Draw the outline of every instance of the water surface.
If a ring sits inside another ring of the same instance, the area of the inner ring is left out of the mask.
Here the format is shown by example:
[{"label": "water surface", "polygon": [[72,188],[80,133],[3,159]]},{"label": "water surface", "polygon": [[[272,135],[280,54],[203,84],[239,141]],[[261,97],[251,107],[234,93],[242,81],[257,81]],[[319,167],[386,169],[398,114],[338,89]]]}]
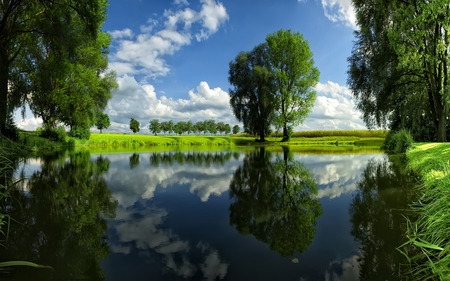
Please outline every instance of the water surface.
[{"label": "water surface", "polygon": [[399,280],[400,263],[405,262],[395,248],[404,242],[405,225],[401,213],[414,198],[412,177],[401,164],[393,163],[384,154],[295,154],[287,150],[274,152],[254,148],[245,150],[222,151],[148,152],[92,155],[88,152],[68,152],[39,159],[30,159],[25,166],[17,167],[27,178],[4,204],[7,211],[17,222],[12,224],[5,250],[0,253],[1,260],[26,260],[52,266],[54,270],[16,269],[4,274],[9,278],[22,278],[120,280]]}]

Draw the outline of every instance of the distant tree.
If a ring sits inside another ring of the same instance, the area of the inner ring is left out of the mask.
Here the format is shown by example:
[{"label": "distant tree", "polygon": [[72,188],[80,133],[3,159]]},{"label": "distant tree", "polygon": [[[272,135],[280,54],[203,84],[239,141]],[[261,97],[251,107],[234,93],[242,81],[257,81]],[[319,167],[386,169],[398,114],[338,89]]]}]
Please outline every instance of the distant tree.
[{"label": "distant tree", "polygon": [[100,133],[102,133],[102,130],[107,128],[111,125],[110,123],[110,119],[108,115],[108,114],[100,112],[97,116],[96,126],[99,131],[100,129]]},{"label": "distant tree", "polygon": [[199,132],[203,132],[205,134],[207,130],[206,131],[206,127],[205,122],[201,121],[198,121],[195,125],[198,131]]},{"label": "distant tree", "polygon": [[268,135],[275,116],[275,110],[277,106],[277,100],[275,99],[274,92],[275,81],[272,73],[268,68],[265,56],[265,44],[257,45],[251,52],[242,52],[238,54],[234,61],[230,62],[229,77],[229,82],[234,88],[230,90],[230,105],[236,118],[244,123],[244,130],[259,135],[261,141],[265,141],[265,136]]},{"label": "distant tree", "polygon": [[166,121],[164,121],[160,123],[161,131],[165,134],[169,131],[168,122]]},{"label": "distant tree", "polygon": [[227,135],[230,134],[231,130],[231,128],[229,124],[225,124],[223,132]]},{"label": "distant tree", "polygon": [[193,124],[192,128],[192,132],[196,135],[199,134],[199,130],[197,124],[198,123],[194,124]]},{"label": "distant tree", "polygon": [[185,122],[184,121],[180,121],[178,122],[174,125],[173,130],[175,134],[182,135],[184,130],[184,126]]},{"label": "distant tree", "polygon": [[217,130],[221,135],[225,130],[225,123],[223,122],[219,122],[216,124]]},{"label": "distant tree", "polygon": [[132,118],[130,120],[130,128],[133,132],[134,133],[139,132],[140,130],[140,124],[136,119]]},{"label": "distant tree", "polygon": [[172,120],[170,120],[169,122],[168,120],[167,126],[167,130],[170,135],[173,131],[174,129],[174,124]]},{"label": "distant tree", "polygon": [[240,126],[238,125],[234,125],[232,130],[233,134],[236,134],[240,132]]},{"label": "distant tree", "polygon": [[217,123],[216,125],[215,120],[211,119],[210,120],[206,120],[205,123],[206,129],[209,133],[213,135],[217,133],[218,129],[217,128]]},{"label": "distant tree", "polygon": [[313,55],[309,47],[308,41],[299,33],[294,33],[289,30],[280,30],[266,37],[266,50],[267,62],[274,78],[274,87],[272,88],[279,104],[274,121],[275,126],[283,129],[283,140],[286,141],[291,137],[290,132],[293,132],[293,127],[303,123],[314,105],[316,97],[316,93],[313,88],[318,83],[319,77],[319,71],[314,65]]},{"label": "distant tree", "polygon": [[194,126],[192,122],[193,121],[188,120],[190,121],[186,122],[185,129],[186,133],[189,134],[193,131],[193,126]]},{"label": "distant tree", "polygon": [[154,119],[150,121],[149,126],[149,130],[153,133],[154,133],[156,137],[157,133],[160,133],[162,129],[161,124],[158,119]]}]

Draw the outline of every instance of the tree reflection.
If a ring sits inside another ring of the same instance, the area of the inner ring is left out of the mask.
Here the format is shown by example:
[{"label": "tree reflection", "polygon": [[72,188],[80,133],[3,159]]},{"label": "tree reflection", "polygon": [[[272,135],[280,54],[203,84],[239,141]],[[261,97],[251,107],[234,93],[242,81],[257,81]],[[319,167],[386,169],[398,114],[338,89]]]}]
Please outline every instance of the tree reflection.
[{"label": "tree reflection", "polygon": [[139,154],[134,153],[132,154],[134,155],[130,156],[129,163],[130,169],[133,169],[138,166],[140,162],[140,158]]},{"label": "tree reflection", "polygon": [[213,153],[209,152],[208,153],[202,152],[173,152],[155,153],[151,153],[149,158],[151,167],[158,167],[163,164],[172,166],[175,162],[179,164],[193,164],[199,166],[209,167],[213,164],[219,164],[223,165],[232,158],[233,154],[228,151],[222,151]]},{"label": "tree reflection", "polygon": [[241,166],[236,170],[230,183],[230,197],[235,200],[230,206],[230,225],[235,226],[238,231],[243,234],[252,234],[259,240],[269,245],[270,249],[277,252],[283,256],[292,256],[296,251],[304,252],[312,242],[315,232],[316,221],[323,212],[317,196],[317,187],[314,179],[306,167],[301,163],[294,160],[288,148],[284,148],[283,158],[278,158],[272,163],[272,155],[262,147],[256,152],[246,155]]},{"label": "tree reflection", "polygon": [[31,178],[23,182],[22,188],[14,190],[10,200],[3,201],[3,207],[17,223],[12,223],[9,234],[10,238],[5,244],[6,248],[0,253],[0,260],[24,260],[46,265],[52,266],[55,270],[44,270],[28,269],[16,270],[11,273],[16,278],[52,279],[79,279],[102,280],[104,275],[99,261],[109,254],[106,232],[107,228],[106,219],[114,217],[117,204],[107,186],[106,182],[101,175],[109,169],[109,160],[100,156],[95,161],[91,160],[89,152],[71,152],[68,157],[56,158],[52,156],[43,159],[43,164],[40,171],[34,172]]},{"label": "tree reflection", "polygon": [[357,183],[358,191],[354,198],[349,211],[351,218],[352,228],[351,233],[359,245],[361,253],[360,264],[360,280],[394,280],[399,274],[403,267],[399,264],[406,263],[401,253],[395,250],[405,241],[405,220],[401,212],[408,209],[408,205],[413,202],[416,197],[413,187],[415,183],[414,176],[404,168],[404,164],[387,159],[381,162],[371,159],[362,175],[362,179]]}]

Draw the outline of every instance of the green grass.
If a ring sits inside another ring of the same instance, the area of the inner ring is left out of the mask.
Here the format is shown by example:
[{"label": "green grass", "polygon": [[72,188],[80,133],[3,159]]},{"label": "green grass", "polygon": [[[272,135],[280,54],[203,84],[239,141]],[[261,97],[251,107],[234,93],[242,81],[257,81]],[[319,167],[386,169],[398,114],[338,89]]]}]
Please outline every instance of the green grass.
[{"label": "green grass", "polygon": [[422,280],[449,280],[450,276],[450,159],[450,143],[418,143],[406,153],[409,167],[419,175],[423,180],[421,185],[422,195],[419,200],[412,205],[413,213],[417,215],[417,220],[412,222],[408,220],[408,241],[399,248],[410,260],[413,264],[411,271],[416,278]]}]

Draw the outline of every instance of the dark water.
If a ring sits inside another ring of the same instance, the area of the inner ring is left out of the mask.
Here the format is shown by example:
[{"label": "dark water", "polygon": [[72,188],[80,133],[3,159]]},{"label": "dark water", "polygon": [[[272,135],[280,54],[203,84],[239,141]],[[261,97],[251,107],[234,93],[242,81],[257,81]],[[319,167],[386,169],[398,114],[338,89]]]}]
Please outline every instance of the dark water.
[{"label": "dark water", "polygon": [[0,279],[119,280],[394,280],[399,280],[404,261],[396,248],[404,242],[405,223],[401,213],[414,198],[413,179],[402,165],[381,154],[367,155],[322,154],[318,155],[293,154],[289,151],[269,152],[262,149],[249,149],[245,151],[191,152],[152,152],[92,155],[87,152],[67,152],[40,159],[32,159],[18,169],[27,179],[2,202],[2,209],[13,219],[7,241],[1,242],[5,247],[0,250],[0,261],[13,260],[25,260],[52,266],[54,270],[19,267],[0,272]]}]

